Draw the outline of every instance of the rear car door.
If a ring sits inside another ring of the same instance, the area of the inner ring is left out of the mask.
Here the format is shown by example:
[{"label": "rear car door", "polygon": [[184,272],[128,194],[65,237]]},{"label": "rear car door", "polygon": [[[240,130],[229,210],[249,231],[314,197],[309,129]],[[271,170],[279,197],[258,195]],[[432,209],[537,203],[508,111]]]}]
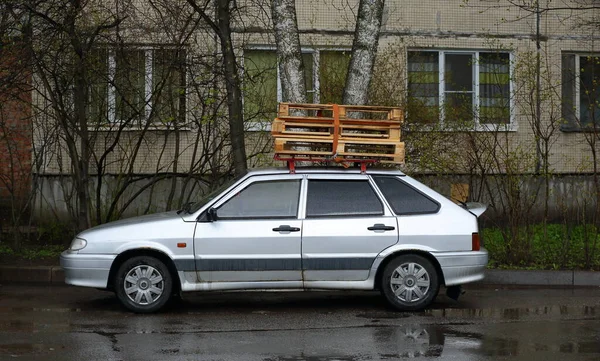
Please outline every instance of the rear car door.
[{"label": "rear car door", "polygon": [[288,283],[276,285],[280,287],[302,287],[300,254],[302,221],[298,219],[300,193],[302,176],[298,175],[286,175],[284,176],[255,176],[249,178],[216,202],[213,207],[216,211],[218,219],[212,222],[198,222],[195,233],[194,247],[197,272],[200,282],[260,282],[269,287],[266,283],[276,281]]},{"label": "rear car door", "polygon": [[305,287],[311,288],[311,282],[324,281],[351,281],[366,280],[374,260],[380,252],[398,241],[398,231],[396,219],[384,204],[367,175],[311,175],[307,176],[307,190],[302,240],[302,264]]}]

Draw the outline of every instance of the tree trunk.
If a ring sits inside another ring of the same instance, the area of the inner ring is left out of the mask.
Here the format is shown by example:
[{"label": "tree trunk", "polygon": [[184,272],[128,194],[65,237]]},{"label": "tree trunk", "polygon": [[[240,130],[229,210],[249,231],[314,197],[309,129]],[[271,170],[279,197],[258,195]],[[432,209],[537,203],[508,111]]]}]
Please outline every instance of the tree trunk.
[{"label": "tree trunk", "polygon": [[366,105],[368,101],[368,90],[372,75],[378,44],[379,35],[384,5],[384,0],[360,0],[354,37],[351,57],[343,97],[343,104],[362,105]]},{"label": "tree trunk", "polygon": [[74,102],[75,132],[78,136],[80,145],[80,150],[79,157],[73,154],[71,155],[71,159],[75,161],[74,167],[78,168],[74,173],[76,189],[78,201],[78,215],[77,224],[79,229],[82,230],[90,227],[89,200],[89,172],[90,146],[86,110],[86,103],[88,95],[87,85],[83,61],[83,54],[80,53],[81,49],[79,47],[76,61],[74,75],[75,79],[74,90]]},{"label": "tree trunk", "polygon": [[282,89],[282,100],[295,103],[306,103],[306,92],[304,72],[304,68],[299,38],[295,5],[294,0],[273,0],[271,8],[276,40],[279,71]]},{"label": "tree trunk", "polygon": [[223,66],[226,83],[230,135],[234,165],[234,171],[236,176],[244,174],[247,170],[244,133],[242,95],[236,60],[231,38],[230,14],[230,0],[218,0],[217,5],[217,15],[219,34],[223,56]]}]

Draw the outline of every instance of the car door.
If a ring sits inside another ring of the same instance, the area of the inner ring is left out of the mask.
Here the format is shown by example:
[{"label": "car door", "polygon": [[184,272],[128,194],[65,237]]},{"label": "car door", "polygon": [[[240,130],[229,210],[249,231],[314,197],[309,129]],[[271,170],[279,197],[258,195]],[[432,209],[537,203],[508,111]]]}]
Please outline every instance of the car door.
[{"label": "car door", "polygon": [[217,220],[198,222],[195,232],[194,245],[197,274],[200,282],[246,282],[248,287],[254,287],[249,283],[284,282],[276,287],[301,287],[301,222],[298,218],[299,204],[302,176],[288,174],[283,176],[255,176],[249,178],[216,202],[212,207],[216,212]]},{"label": "car door", "polygon": [[380,252],[398,241],[397,220],[386,207],[375,190],[368,176],[364,175],[307,175],[307,190],[302,240],[302,259],[305,287],[318,286],[310,283],[320,281],[355,281],[367,279],[374,260]]}]

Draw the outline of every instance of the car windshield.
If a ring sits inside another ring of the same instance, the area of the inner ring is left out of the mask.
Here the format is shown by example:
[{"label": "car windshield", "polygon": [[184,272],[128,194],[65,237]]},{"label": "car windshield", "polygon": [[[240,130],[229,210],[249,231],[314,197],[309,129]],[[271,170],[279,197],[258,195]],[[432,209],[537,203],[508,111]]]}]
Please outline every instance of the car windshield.
[{"label": "car windshield", "polygon": [[180,212],[190,213],[194,213],[196,212],[222,192],[228,188],[239,180],[247,174],[242,174],[231,179],[227,181],[219,187],[209,193],[203,197],[200,201],[196,202],[192,202],[182,208]]}]

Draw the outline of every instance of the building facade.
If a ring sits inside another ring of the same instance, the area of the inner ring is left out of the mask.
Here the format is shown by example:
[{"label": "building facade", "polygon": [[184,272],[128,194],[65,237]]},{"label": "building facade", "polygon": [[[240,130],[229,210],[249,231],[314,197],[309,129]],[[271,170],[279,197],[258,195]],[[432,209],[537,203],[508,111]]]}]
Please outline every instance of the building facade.
[{"label": "building facade", "polygon": [[[598,137],[600,58],[598,14],[595,1],[529,1],[487,0],[409,1],[387,0],[385,5],[375,69],[369,91],[371,104],[402,106],[407,112],[403,132],[407,146],[406,171],[420,175],[448,195],[452,183],[469,183],[470,199],[492,202],[500,215],[515,201],[523,211],[550,207],[555,218],[566,212],[593,213],[598,207]],[[35,25],[41,34],[34,43],[43,65],[33,79],[32,101],[34,116],[32,156],[36,213],[71,214],[77,201],[73,184],[64,180],[77,169],[82,153],[89,161],[90,202],[97,223],[128,215],[173,208],[202,195],[218,175],[230,171],[226,99],[222,74],[220,43],[215,33],[184,0],[164,0],[151,3],[140,1],[99,2],[82,12],[87,28],[77,19],[73,21],[82,29],[100,29],[92,40],[87,32],[78,35],[87,41],[83,56],[76,57],[81,73],[73,72],[74,61],[58,62],[56,54],[82,54],[65,42],[46,48],[52,26],[40,19]],[[237,0],[232,20],[232,36],[242,84],[249,166],[272,165],[269,129],[282,93],[268,0]],[[308,102],[340,103],[350,56],[358,7],[358,0],[297,0],[296,7]],[[78,113],[77,94],[83,92],[85,107]],[[209,17],[214,15],[214,8],[206,8]]]}]

